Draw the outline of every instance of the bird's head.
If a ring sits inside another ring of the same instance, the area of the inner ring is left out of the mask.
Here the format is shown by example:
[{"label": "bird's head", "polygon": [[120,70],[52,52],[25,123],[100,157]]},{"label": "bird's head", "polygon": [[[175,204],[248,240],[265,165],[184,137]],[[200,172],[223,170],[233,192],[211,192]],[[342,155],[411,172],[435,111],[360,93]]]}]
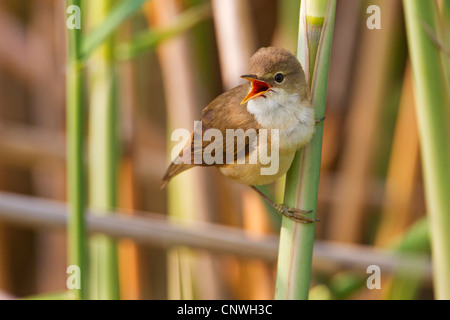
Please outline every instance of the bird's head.
[{"label": "bird's head", "polygon": [[251,82],[252,86],[248,94],[240,104],[244,104],[253,99],[279,99],[284,100],[288,95],[298,94],[301,99],[307,99],[307,95],[305,75],[300,63],[295,56],[285,49],[274,47],[269,47],[258,50],[253,56],[250,61],[250,74],[241,77]]}]

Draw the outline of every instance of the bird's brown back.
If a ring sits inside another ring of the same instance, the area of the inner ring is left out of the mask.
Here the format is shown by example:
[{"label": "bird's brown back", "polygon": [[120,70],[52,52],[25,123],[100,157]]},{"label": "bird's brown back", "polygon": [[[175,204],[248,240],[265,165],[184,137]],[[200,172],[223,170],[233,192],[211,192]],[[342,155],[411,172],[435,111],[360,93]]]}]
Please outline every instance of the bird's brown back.
[{"label": "bird's brown back", "polygon": [[[203,135],[208,129],[216,129],[221,132],[223,139],[223,163],[226,163],[226,152],[231,149],[226,145],[226,130],[231,129],[236,130],[241,128],[244,132],[250,129],[255,129],[257,133],[261,127],[252,114],[247,111],[247,104],[241,105],[241,102],[250,90],[251,84],[243,84],[232,89],[222,94],[212,101],[207,107],[203,109],[201,121],[202,124],[201,131],[197,127],[197,134]],[[209,166],[204,161],[200,164],[194,164],[195,152],[203,152],[206,147],[215,141],[203,141],[201,147],[195,147],[193,138],[194,132],[191,135],[191,140],[178,157],[187,162],[186,156],[182,157],[190,148],[190,164],[185,163],[177,164],[172,163],[169,167],[163,179],[164,185],[168,183],[172,178],[182,172],[195,166]],[[251,146],[246,139],[245,148],[245,156],[251,152]],[[234,155],[233,157],[235,161],[238,155],[243,151],[233,147]]]}]

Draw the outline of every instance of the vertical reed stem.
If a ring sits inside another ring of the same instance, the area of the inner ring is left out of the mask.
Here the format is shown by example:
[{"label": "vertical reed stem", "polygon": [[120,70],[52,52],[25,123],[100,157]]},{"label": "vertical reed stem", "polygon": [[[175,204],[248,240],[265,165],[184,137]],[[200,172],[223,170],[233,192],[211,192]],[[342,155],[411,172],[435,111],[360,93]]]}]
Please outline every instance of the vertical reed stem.
[{"label": "vertical reed stem", "polygon": [[[116,79],[114,52],[115,46],[113,37],[108,37],[98,49],[94,51],[89,61],[90,88],[91,92],[90,101],[90,126],[89,130],[90,140],[90,147],[89,151],[90,159],[89,166],[90,206],[96,209],[113,212],[117,204],[117,171],[118,153]],[[97,235],[92,238],[92,254],[91,258],[92,270],[91,274],[92,278],[92,298],[99,299],[119,299],[118,257],[116,240],[102,235]],[[89,3],[89,19],[91,24],[97,25],[107,18],[113,4],[112,0],[96,0]]]},{"label": "vertical reed stem", "polygon": [[[276,289],[275,299],[308,299],[311,275],[311,270],[315,224],[302,224],[296,223],[283,217],[280,239]],[[315,211],[310,217],[315,218],[316,214],[318,187],[320,170],[323,128],[323,124],[318,124],[312,141],[301,151],[297,153],[296,157],[287,175],[286,182],[285,204],[295,207],[297,199],[297,206],[302,209]],[[316,70],[313,78],[312,103],[318,119],[322,118],[325,113],[326,96],[331,48],[333,33],[336,4],[336,0],[331,0],[329,3],[321,42],[318,46]],[[308,28],[308,21],[324,21],[327,0],[322,1],[303,1],[301,12],[306,4],[306,21],[300,21],[300,27],[299,42],[307,44],[306,33],[304,27]],[[302,55],[303,50],[299,50],[299,59],[306,68],[308,68],[308,57]],[[312,12],[315,14],[308,19],[308,13]]]},{"label": "vertical reed stem", "polygon": [[[73,289],[74,296],[78,299],[86,299],[86,275],[87,271],[86,254],[86,245],[85,241],[86,237],[84,215],[86,207],[84,190],[85,190],[84,148],[83,99],[83,84],[81,64],[81,46],[82,34],[80,29],[68,29],[68,63],[66,84],[67,130],[67,187],[69,208],[68,235],[68,259],[70,265],[74,265],[79,267],[81,272],[80,277],[81,285],[81,289]],[[82,0],[66,0],[67,7],[74,6],[82,7]]]},{"label": "vertical reed stem", "polygon": [[436,1],[404,0],[409,51],[413,73],[421,147],[427,209],[429,220],[432,250],[433,272],[435,296],[438,299],[450,299],[450,199],[449,195],[450,185],[450,134],[448,126],[450,110],[448,91],[446,89],[443,60],[443,55],[440,48],[433,41],[424,26],[428,26],[438,37],[438,9]]}]

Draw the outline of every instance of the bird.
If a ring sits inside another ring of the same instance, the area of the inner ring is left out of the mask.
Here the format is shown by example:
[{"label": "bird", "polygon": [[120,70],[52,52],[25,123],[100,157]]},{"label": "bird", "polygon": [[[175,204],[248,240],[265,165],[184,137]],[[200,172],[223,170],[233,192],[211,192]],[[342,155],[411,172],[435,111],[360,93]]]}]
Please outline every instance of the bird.
[{"label": "bird", "polygon": [[[289,207],[283,204],[276,204],[255,186],[270,184],[285,174],[292,164],[296,151],[306,145],[313,137],[316,123],[322,120],[315,120],[315,114],[310,100],[304,71],[296,56],[284,48],[276,47],[262,47],[250,59],[249,73],[242,76],[247,82],[220,95],[203,109],[199,127],[195,127],[185,147],[169,166],[162,180],[162,187],[166,186],[173,177],[195,166],[214,166],[225,176],[242,184],[247,185],[261,195],[277,212],[294,221],[301,223],[311,223],[319,221],[308,216],[312,211]],[[262,144],[250,139],[250,135],[244,137],[245,144],[237,145],[236,139],[204,139],[199,143],[194,141],[196,136],[200,136],[210,129],[226,137],[229,130],[244,132],[254,132],[258,139],[264,135],[267,140],[266,151],[277,152],[278,169],[272,174],[262,174],[262,169],[267,168],[268,164],[263,162],[260,153]],[[194,161],[195,156],[213,148],[223,147],[223,161],[212,163],[204,160]],[[227,156],[231,159],[235,161],[225,161]]]}]

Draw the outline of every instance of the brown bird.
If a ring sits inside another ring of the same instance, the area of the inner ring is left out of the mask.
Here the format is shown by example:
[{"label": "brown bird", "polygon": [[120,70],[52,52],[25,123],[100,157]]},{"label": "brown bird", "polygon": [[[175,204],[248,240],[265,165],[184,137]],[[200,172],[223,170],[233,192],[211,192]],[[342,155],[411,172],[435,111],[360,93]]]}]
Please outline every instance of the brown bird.
[{"label": "brown bird", "polygon": [[[248,83],[236,87],[215,98],[203,111],[200,126],[195,128],[190,140],[184,149],[169,167],[163,179],[163,187],[175,176],[195,166],[215,166],[226,176],[243,184],[248,185],[256,191],[281,214],[297,222],[308,223],[318,221],[305,215],[312,212],[274,203],[254,186],[265,185],[273,182],[285,174],[291,165],[296,151],[309,142],[313,135],[315,124],[314,111],[309,100],[304,72],[301,65],[295,56],[285,49],[273,47],[260,48],[250,59],[250,74],[242,76]],[[210,129],[215,129],[215,139],[205,139],[195,142],[197,137],[202,137]],[[271,154],[272,163],[268,164],[261,151]],[[213,163],[205,157],[205,152],[210,154],[217,161]],[[269,170],[274,163],[275,170]],[[223,140],[216,135],[221,133]],[[230,129],[235,135],[229,135]],[[244,142],[239,144],[239,139]]]}]

